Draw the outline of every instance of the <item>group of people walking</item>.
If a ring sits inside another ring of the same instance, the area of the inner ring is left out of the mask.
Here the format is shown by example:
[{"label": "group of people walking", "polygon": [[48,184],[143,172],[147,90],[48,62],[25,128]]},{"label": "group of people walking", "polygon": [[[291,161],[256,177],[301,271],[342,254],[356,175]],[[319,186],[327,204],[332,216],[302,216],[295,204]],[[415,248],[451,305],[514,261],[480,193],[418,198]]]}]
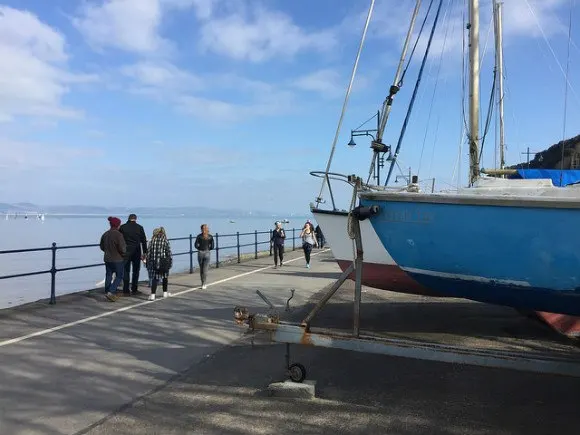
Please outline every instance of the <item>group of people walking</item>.
[{"label": "group of people walking", "polygon": [[[130,214],[126,223],[122,224],[120,219],[116,217],[108,217],[110,229],[101,235],[100,248],[104,252],[105,272],[104,288],[107,299],[115,302],[119,296],[117,289],[123,281],[122,295],[127,296],[143,294],[138,287],[141,263],[143,262],[148,272],[151,292],[148,300],[155,300],[158,286],[161,282],[163,297],[172,296],[168,290],[168,282],[169,272],[173,265],[173,258],[169,241],[164,227],[155,228],[149,243],[143,226],[137,223],[137,218],[136,214]],[[203,224],[200,231],[195,240],[195,248],[198,253],[198,259],[202,289],[207,289],[207,275],[210,263],[211,251],[215,248],[214,239],[210,232],[207,224]],[[300,233],[306,266],[310,269],[311,252],[314,247],[322,248],[324,244],[324,237],[318,225],[315,229],[309,219],[304,225]],[[281,222],[277,221],[270,240],[273,250],[275,268],[282,267],[284,258],[284,244],[286,235]]]},{"label": "group of people walking", "polygon": [[[302,247],[306,263],[306,267],[310,268],[311,253],[313,248],[317,246],[321,249],[324,245],[324,237],[319,226],[315,228],[311,222],[307,220],[302,229],[300,235],[302,242]],[[286,238],[285,232],[280,221],[276,221],[274,230],[272,231],[271,244],[273,249],[274,263],[274,268],[283,267],[284,246],[284,242]]]},{"label": "group of people walking", "polygon": [[[173,258],[169,241],[164,227],[155,228],[149,243],[143,227],[138,223],[136,214],[130,214],[126,223],[121,225],[121,220],[116,217],[108,217],[110,229],[101,235],[100,248],[104,252],[105,276],[104,286],[107,299],[114,302],[119,296],[117,290],[122,280],[123,284],[122,296],[127,296],[143,294],[138,288],[141,262],[143,262],[148,272],[151,291],[148,300],[155,300],[158,286],[161,281],[163,297],[172,296],[168,290],[168,282],[169,272],[173,265]],[[209,232],[208,224],[203,224],[195,242],[195,247],[198,252],[202,290],[207,288],[207,276],[210,260],[210,253],[214,248],[213,236]]]}]

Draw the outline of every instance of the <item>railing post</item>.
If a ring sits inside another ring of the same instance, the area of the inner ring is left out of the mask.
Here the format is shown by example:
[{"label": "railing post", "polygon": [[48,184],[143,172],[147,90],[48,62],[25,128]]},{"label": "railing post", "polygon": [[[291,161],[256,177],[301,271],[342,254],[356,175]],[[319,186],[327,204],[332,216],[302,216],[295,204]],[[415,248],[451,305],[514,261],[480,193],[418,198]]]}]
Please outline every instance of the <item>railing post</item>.
[{"label": "railing post", "polygon": [[296,248],[295,245],[295,238],[296,240],[295,232],[295,228],[293,228],[292,231],[292,236],[293,246],[293,250],[294,252]]},{"label": "railing post", "polygon": [[219,268],[219,235],[220,234],[216,233],[215,238],[216,242],[215,246],[216,254],[216,268]]},{"label": "railing post", "polygon": [[237,262],[239,263],[241,262],[240,249],[240,235],[239,230],[236,234],[237,240]]},{"label": "railing post", "polygon": [[259,258],[258,257],[258,233],[256,229],[255,231],[255,259]]},{"label": "railing post", "polygon": [[193,236],[191,233],[189,236],[189,254],[190,268],[189,273],[192,274],[193,272]]},{"label": "railing post", "polygon": [[272,241],[273,231],[271,228],[270,233],[270,246],[269,255],[272,256],[273,254],[273,246]]},{"label": "railing post", "polygon": [[57,244],[53,241],[51,249],[51,271],[50,269],[51,277],[51,285],[50,304],[52,305],[56,303],[56,297],[55,293],[56,285],[56,275],[57,271],[56,266],[56,258]]}]

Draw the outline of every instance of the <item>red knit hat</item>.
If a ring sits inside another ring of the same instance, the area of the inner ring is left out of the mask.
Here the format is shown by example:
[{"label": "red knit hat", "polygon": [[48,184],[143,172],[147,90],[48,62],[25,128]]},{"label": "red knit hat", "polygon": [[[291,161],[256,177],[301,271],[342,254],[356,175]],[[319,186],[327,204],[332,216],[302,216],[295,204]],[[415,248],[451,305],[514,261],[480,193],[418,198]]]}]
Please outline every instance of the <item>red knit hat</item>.
[{"label": "red knit hat", "polygon": [[108,217],[108,220],[110,224],[111,228],[116,228],[120,226],[121,225],[121,221],[119,218],[115,217]]}]

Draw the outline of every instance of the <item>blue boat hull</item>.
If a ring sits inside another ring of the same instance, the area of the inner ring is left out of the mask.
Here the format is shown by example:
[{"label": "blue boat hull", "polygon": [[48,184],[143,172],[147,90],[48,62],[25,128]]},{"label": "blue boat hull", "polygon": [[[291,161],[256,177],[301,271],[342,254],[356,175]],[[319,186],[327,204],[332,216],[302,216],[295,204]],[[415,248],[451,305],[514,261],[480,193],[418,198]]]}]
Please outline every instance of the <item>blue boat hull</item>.
[{"label": "blue boat hull", "polygon": [[379,205],[379,213],[370,218],[377,235],[397,264],[419,283],[441,294],[522,309],[576,315],[580,314],[580,208],[547,208],[426,202],[375,200],[361,198],[363,206]]}]

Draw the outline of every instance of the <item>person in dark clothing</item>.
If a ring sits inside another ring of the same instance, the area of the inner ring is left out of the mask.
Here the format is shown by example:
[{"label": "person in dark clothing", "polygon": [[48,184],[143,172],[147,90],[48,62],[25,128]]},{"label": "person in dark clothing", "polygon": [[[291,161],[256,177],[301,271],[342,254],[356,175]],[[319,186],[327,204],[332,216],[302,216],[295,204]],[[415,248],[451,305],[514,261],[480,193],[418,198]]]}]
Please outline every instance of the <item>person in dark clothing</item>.
[{"label": "person in dark clothing", "polygon": [[323,234],[321,229],[319,225],[317,225],[315,229],[316,239],[317,237],[318,245],[319,249],[322,249],[325,243],[324,235]]},{"label": "person in dark clothing", "polygon": [[210,260],[211,256],[210,251],[214,249],[214,241],[213,236],[209,233],[209,229],[207,224],[201,224],[201,233],[197,235],[195,243],[195,247],[198,252],[198,260],[200,267],[200,273],[202,286],[201,289],[206,289],[207,276],[207,272],[209,268]]},{"label": "person in dark clothing", "polygon": [[275,224],[275,228],[272,233],[271,242],[273,249],[274,261],[275,265],[274,268],[278,268],[278,258],[280,263],[280,267],[284,266],[283,265],[284,243],[286,236],[283,228],[281,222],[277,221]]},{"label": "person in dark clothing", "polygon": [[[111,228],[103,234],[100,240],[100,248],[104,253],[104,258],[106,274],[105,279],[105,294],[108,299],[113,302],[117,300],[117,289],[123,277],[124,271],[124,259],[126,252],[126,244],[124,238],[119,230],[121,223],[120,219],[113,217],[109,217],[108,220]],[[115,276],[114,282],[112,279],[113,272]]]},{"label": "person in dark clothing", "polygon": [[[120,227],[120,231],[123,236],[127,246],[127,250],[125,258],[125,264],[123,286],[123,293],[127,295],[131,294],[135,295],[140,293],[138,290],[138,285],[141,263],[147,253],[147,238],[143,227],[137,223],[137,216],[134,214],[130,214],[127,222]],[[131,277],[131,292],[129,287]],[[130,276],[131,270],[132,266],[132,276]]]}]

